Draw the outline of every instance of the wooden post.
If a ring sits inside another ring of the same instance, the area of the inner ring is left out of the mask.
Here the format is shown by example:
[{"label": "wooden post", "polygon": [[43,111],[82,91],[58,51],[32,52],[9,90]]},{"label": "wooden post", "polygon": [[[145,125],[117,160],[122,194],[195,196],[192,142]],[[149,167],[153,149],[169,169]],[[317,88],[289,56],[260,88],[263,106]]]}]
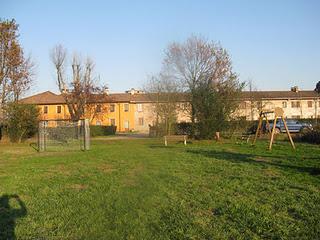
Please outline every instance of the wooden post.
[{"label": "wooden post", "polygon": [[286,122],[283,116],[281,118],[284,124],[284,126],[286,130],[287,134],[291,144],[292,148],[295,149],[295,146],[290,133],[287,126]]},{"label": "wooden post", "polygon": [[87,151],[85,150],[90,150],[90,133],[89,120],[87,119],[83,120],[82,120],[84,124],[83,123],[84,137],[84,150]]},{"label": "wooden post", "polygon": [[167,145],[167,138],[168,137],[164,136],[164,143],[166,147]]},{"label": "wooden post", "polygon": [[266,122],[266,126],[268,129],[269,135],[271,133],[270,128],[270,126],[267,116],[265,116]]},{"label": "wooden post", "polygon": [[273,149],[272,148],[273,141],[274,137],[275,127],[276,127],[277,115],[275,115],[274,123],[273,126],[272,130],[271,135],[269,146],[269,150]]},{"label": "wooden post", "polygon": [[256,132],[252,145],[254,145],[257,139],[259,132],[262,122],[263,119],[261,118],[263,118],[261,114],[260,113],[258,125],[256,131]]},{"label": "wooden post", "polygon": [[186,136],[184,136],[184,145],[187,145],[186,138]]},{"label": "wooden post", "polygon": [[220,139],[220,132],[215,132],[215,137],[216,141],[219,141]]}]

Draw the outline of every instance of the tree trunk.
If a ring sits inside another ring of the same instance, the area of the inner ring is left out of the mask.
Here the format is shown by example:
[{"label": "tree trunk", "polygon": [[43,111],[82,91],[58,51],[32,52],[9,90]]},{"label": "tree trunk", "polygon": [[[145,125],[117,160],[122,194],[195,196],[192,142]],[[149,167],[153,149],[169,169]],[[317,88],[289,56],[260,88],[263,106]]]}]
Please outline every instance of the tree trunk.
[{"label": "tree trunk", "polygon": [[219,141],[220,139],[220,132],[215,132],[215,137],[216,141]]}]

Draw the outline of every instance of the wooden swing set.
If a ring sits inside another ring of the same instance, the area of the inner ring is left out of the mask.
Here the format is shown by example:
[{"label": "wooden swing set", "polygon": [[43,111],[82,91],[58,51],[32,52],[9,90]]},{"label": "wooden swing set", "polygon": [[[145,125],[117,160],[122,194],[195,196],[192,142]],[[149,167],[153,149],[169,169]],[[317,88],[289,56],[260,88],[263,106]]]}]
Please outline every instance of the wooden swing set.
[{"label": "wooden swing set", "polygon": [[[290,141],[292,148],[295,149],[295,146],[287,126],[287,124],[284,117],[284,112],[282,108],[278,107],[276,107],[274,111],[261,111],[259,115],[259,120],[257,129],[255,135],[252,145],[254,145],[257,139],[259,134],[262,129],[262,124],[264,119],[266,122],[266,126],[268,131],[270,135],[269,150],[271,150],[274,139],[276,124],[276,123],[278,119],[282,119],[284,126],[286,130],[287,135]],[[273,113],[274,113],[274,121],[272,129],[272,131],[270,131],[270,125],[268,120],[267,115]]]}]

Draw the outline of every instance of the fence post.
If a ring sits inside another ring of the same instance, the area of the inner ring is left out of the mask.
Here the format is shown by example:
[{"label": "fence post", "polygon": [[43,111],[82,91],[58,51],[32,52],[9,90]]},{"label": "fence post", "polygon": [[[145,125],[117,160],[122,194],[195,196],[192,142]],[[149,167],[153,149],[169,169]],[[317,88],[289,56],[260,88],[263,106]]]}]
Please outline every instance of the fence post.
[{"label": "fence post", "polygon": [[83,123],[84,131],[84,150],[90,150],[90,133],[89,120],[87,119],[85,119],[83,120],[84,124]]},{"label": "fence post", "polygon": [[38,125],[38,151],[41,152],[45,151],[45,126],[44,121],[40,121]]}]

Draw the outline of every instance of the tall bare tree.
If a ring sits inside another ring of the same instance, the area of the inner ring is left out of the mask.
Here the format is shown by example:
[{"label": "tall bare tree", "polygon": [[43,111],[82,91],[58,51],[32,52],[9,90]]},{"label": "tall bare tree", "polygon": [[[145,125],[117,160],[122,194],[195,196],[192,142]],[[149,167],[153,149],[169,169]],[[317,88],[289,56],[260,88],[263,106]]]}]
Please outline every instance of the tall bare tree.
[{"label": "tall bare tree", "polygon": [[247,86],[249,94],[248,94],[249,99],[250,115],[250,119],[252,122],[255,118],[256,115],[256,118],[265,106],[263,103],[261,96],[259,96],[256,86],[254,86],[252,79],[249,79],[247,82]]},{"label": "tall bare tree", "polygon": [[33,80],[34,72],[34,64],[30,57],[25,57],[24,52],[18,40],[18,29],[19,27],[14,20],[8,20],[0,21],[0,98],[1,96],[0,103],[3,107],[8,101],[18,101],[22,94],[29,89],[32,84]]},{"label": "tall bare tree", "polygon": [[78,56],[74,54],[71,65],[72,71],[71,77],[66,75],[67,51],[62,45],[58,45],[54,47],[51,53],[51,59],[55,67],[57,76],[57,83],[59,90],[64,98],[66,103],[72,120],[76,121],[87,115],[86,114],[86,108],[90,106],[90,112],[97,112],[91,108],[96,108],[98,105],[99,99],[104,97],[106,86],[99,86],[98,80],[94,75],[94,67],[95,65],[92,59],[88,58],[84,61]]},{"label": "tall bare tree", "polygon": [[155,123],[158,130],[158,135],[160,131],[163,135],[171,135],[173,132],[173,125],[177,120],[177,115],[180,109],[181,96],[180,91],[180,87],[178,83],[173,79],[166,75],[160,74],[156,76],[152,76],[144,88],[150,99],[152,103],[152,109],[155,119]]},{"label": "tall bare tree", "polygon": [[183,43],[173,43],[167,48],[164,64],[165,71],[167,74],[181,83],[185,93],[189,94],[191,108],[190,112],[192,123],[198,122],[206,123],[210,123],[211,128],[203,131],[210,132],[214,127],[216,131],[220,131],[225,121],[235,110],[238,104],[235,103],[236,95],[243,88],[232,68],[231,58],[225,49],[218,43],[208,41],[200,37],[192,36]]}]

